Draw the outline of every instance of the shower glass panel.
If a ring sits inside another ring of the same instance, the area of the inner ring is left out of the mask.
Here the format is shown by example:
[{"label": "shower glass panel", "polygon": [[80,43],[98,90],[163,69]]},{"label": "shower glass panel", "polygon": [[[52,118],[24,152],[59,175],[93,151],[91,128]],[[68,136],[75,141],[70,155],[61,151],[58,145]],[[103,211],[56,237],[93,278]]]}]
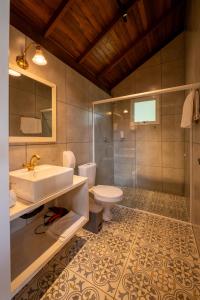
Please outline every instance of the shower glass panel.
[{"label": "shower glass panel", "polygon": [[113,145],[113,115],[112,110],[113,104],[109,103],[95,106],[94,115],[94,142],[95,140],[94,146],[95,162],[97,163],[97,167],[96,182],[98,184],[115,185],[114,180],[114,168]]},{"label": "shower glass panel", "polygon": [[[182,108],[185,97],[185,92],[176,92],[174,93],[159,95],[159,109],[156,108],[157,117],[155,122],[148,122],[140,124],[133,121],[133,109],[134,103],[142,103],[140,99],[120,101],[110,103],[94,105],[94,130],[95,142],[94,144],[95,160],[97,164],[97,180],[96,184],[104,184],[118,186],[123,189],[124,195],[121,205],[139,209],[173,218],[179,219],[185,221],[189,221],[189,143],[188,130],[180,128]],[[142,108],[145,112],[145,107],[140,108],[140,116]],[[153,110],[152,104],[149,109]],[[155,114],[155,109],[151,114]]]}]

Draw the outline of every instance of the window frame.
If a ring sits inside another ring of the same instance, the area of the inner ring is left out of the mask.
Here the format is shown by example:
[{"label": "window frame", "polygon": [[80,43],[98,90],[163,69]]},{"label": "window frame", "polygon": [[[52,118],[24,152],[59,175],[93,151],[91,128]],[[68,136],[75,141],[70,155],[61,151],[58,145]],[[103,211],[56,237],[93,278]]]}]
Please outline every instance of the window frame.
[{"label": "window frame", "polygon": [[[130,117],[130,127],[135,127],[135,125],[140,125],[142,126],[147,125],[151,125],[160,124],[160,97],[158,96],[152,96],[148,97],[145,97],[137,99],[133,99],[131,100]],[[156,102],[156,119],[155,121],[151,121],[135,122],[134,119],[134,107],[135,107],[134,103],[139,102],[152,101],[150,100],[155,100]]]}]

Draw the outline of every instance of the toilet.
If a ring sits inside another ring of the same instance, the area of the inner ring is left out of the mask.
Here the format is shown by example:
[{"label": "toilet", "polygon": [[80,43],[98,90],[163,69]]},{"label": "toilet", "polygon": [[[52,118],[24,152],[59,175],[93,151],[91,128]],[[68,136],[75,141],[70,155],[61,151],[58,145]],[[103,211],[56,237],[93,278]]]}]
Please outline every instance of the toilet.
[{"label": "toilet", "polygon": [[113,218],[112,217],[111,209],[114,205],[122,200],[123,193],[121,189],[117,187],[105,185],[100,185],[94,186],[95,184],[96,172],[96,163],[86,163],[88,164],[80,165],[78,168],[78,173],[79,175],[84,177],[88,177],[88,181],[89,191],[94,194],[94,198],[97,204],[101,205],[104,209],[103,214],[103,220],[105,221],[109,221]]},{"label": "toilet", "polygon": [[[78,174],[79,176],[88,177],[88,187],[90,192],[94,194],[94,199],[97,204],[103,207],[104,211],[103,212],[103,220],[106,221],[110,221],[112,218],[111,208],[117,203],[121,201],[123,196],[123,193],[121,189],[117,187],[105,185],[99,185],[95,186],[96,170],[96,163],[85,163],[87,164],[79,165],[78,168]],[[76,164],[76,159],[72,151],[64,151],[63,154],[63,166],[73,168],[75,168]]]}]

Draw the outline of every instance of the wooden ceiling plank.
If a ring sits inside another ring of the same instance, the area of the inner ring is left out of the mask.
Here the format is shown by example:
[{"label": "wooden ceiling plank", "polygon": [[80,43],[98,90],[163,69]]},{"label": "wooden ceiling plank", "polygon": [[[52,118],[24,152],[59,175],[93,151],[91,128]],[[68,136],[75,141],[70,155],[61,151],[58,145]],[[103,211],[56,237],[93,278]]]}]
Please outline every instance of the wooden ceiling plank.
[{"label": "wooden ceiling plank", "polygon": [[[112,20],[102,31],[89,46],[82,54],[79,58],[78,61],[80,63],[84,62],[83,61],[89,54],[93,49],[104,37],[114,26],[121,18],[122,17],[121,14],[120,9],[118,12]],[[129,0],[126,6],[127,12],[132,6],[133,8],[134,4],[139,0]]]},{"label": "wooden ceiling plank", "polygon": [[57,8],[54,13],[51,17],[47,25],[44,33],[44,37],[47,38],[52,32],[57,25],[60,19],[63,17],[70,5],[71,0],[62,0],[60,4]]},{"label": "wooden ceiling plank", "polygon": [[121,60],[125,58],[132,50],[135,47],[140,43],[146,39],[149,34],[150,34],[156,29],[164,23],[166,19],[180,7],[184,5],[184,0],[175,5],[164,13],[164,15],[157,20],[155,22],[152,26],[141,35],[126,49],[108,66],[103,69],[97,76],[98,78],[102,77],[111,70],[119,63],[121,62]]},{"label": "wooden ceiling plank", "polygon": [[[125,76],[122,78],[120,78],[112,84],[110,84],[111,88],[111,93],[112,91],[112,89],[121,82],[121,81],[132,73],[139,67],[143,64],[154,55],[164,47],[170,42],[178,35],[182,33],[184,31],[184,27],[183,27],[181,28],[180,28],[174,32],[157,47],[156,47],[150,52],[145,55],[145,57],[136,64],[135,64],[133,68],[129,69]],[[104,78],[104,81],[106,81],[106,78]]]},{"label": "wooden ceiling plank", "polygon": [[11,10],[10,15],[10,21],[11,25],[12,25],[22,32],[27,36],[33,40],[38,43],[59,59],[74,69],[89,80],[99,87],[105,91],[110,94],[109,86],[102,79],[98,79],[90,72],[83,66],[75,62],[73,58],[66,51],[61,45],[47,38],[45,40],[44,36],[34,30],[30,24],[29,24],[21,18],[18,14]]}]

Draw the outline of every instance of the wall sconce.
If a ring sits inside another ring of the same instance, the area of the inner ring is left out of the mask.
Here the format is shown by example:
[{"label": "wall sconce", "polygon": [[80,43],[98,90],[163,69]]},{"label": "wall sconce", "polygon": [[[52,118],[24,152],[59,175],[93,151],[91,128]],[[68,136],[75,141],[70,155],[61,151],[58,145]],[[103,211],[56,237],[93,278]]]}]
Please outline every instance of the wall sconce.
[{"label": "wall sconce", "polygon": [[16,61],[18,66],[23,69],[27,69],[29,66],[28,61],[26,59],[26,55],[31,46],[33,46],[34,45],[36,50],[35,54],[32,59],[32,60],[35,64],[40,65],[42,66],[47,64],[47,61],[43,54],[43,52],[40,45],[37,44],[33,42],[31,42],[25,49],[22,54],[16,57]]}]

